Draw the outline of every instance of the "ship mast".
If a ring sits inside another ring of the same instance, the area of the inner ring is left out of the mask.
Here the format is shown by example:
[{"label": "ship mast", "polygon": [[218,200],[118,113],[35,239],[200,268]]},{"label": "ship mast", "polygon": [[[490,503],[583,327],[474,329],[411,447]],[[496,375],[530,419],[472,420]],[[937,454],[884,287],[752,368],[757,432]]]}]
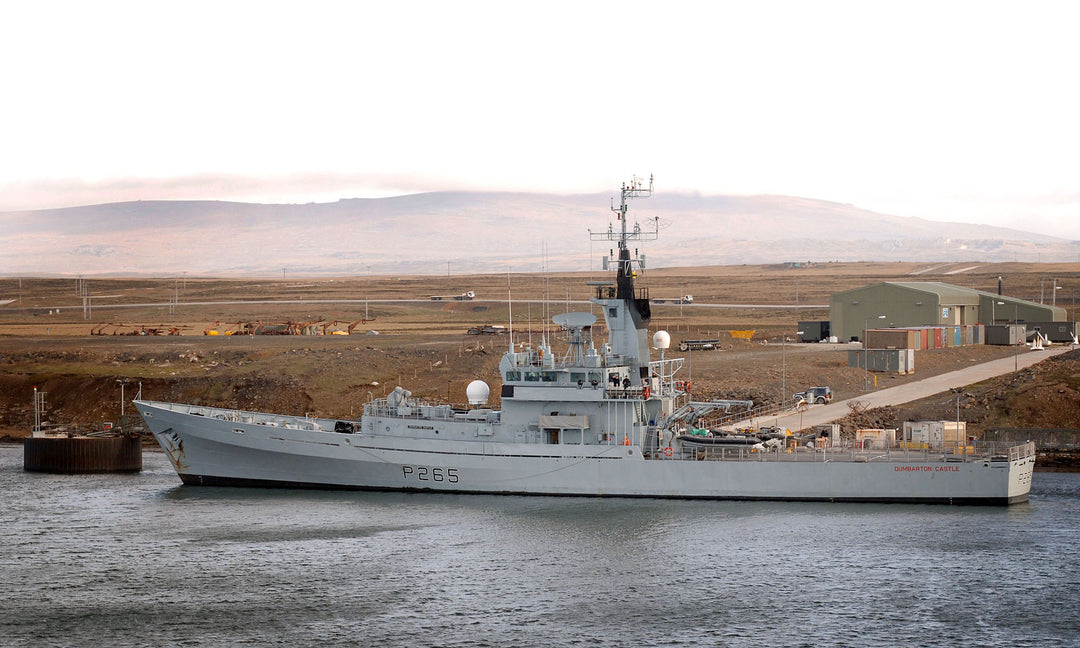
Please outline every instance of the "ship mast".
[{"label": "ship mast", "polygon": [[[632,231],[628,231],[628,200],[636,198],[649,198],[653,190],[653,176],[650,175],[648,188],[644,187],[642,179],[633,177],[630,183],[624,183],[621,187],[620,206],[616,208],[612,199],[611,211],[615,213],[620,224],[620,231],[617,236],[610,225],[607,232],[597,234],[590,232],[593,240],[604,239],[618,241],[619,254],[618,259],[619,298],[632,297],[633,281],[635,274],[632,266],[636,263],[640,268],[644,268],[644,257],[635,252],[634,259],[630,258],[628,243],[631,240],[655,240],[658,236],[657,227],[651,232],[644,232],[636,222]],[[628,294],[624,294],[624,289],[632,291]]]},{"label": "ship mast", "polygon": [[632,303],[637,306],[631,310],[635,317],[635,323],[647,325],[650,318],[650,313],[647,297],[642,301],[643,295],[635,295],[633,280],[637,274],[634,268],[645,269],[645,257],[635,248],[633,258],[630,254],[629,241],[652,241],[658,238],[658,218],[653,219],[653,227],[651,231],[643,230],[640,224],[636,222],[630,230],[627,216],[629,200],[637,198],[649,198],[653,191],[654,180],[651,174],[646,188],[643,180],[634,176],[630,182],[621,184],[620,206],[616,207],[612,198],[611,211],[616,214],[621,228],[617,231],[610,222],[608,229],[602,232],[590,232],[591,240],[617,241],[619,255],[614,259],[614,253],[603,258],[603,269],[608,270],[613,263],[617,264],[616,297]]},{"label": "ship mast", "polygon": [[636,198],[646,198],[652,195],[654,178],[650,175],[647,188],[642,179],[636,177],[621,186],[620,205],[616,207],[612,198],[611,210],[617,215],[619,223],[618,231],[611,222],[605,232],[589,232],[591,240],[605,240],[618,242],[618,257],[613,254],[603,257],[603,269],[611,269],[612,264],[616,264],[617,275],[614,288],[608,283],[599,286],[594,302],[606,306],[605,317],[610,335],[610,343],[614,354],[621,357],[636,369],[642,369],[648,362],[649,348],[646,336],[651,313],[647,289],[635,289],[634,280],[637,276],[636,269],[645,269],[645,257],[635,248],[631,257],[630,241],[649,241],[658,239],[659,218],[654,218],[652,230],[644,230],[638,222],[630,227],[627,216],[629,201]]}]

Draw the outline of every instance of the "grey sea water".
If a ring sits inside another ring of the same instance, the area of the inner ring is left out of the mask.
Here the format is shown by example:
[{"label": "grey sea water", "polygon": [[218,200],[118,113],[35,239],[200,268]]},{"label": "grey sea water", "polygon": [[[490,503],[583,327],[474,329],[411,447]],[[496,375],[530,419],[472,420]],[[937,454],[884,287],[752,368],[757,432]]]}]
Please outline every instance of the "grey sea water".
[{"label": "grey sea water", "polygon": [[21,447],[0,445],[0,645],[7,646],[892,646],[1080,646],[1080,538],[1080,475],[1036,473],[1030,503],[1006,508],[505,497],[184,487],[159,452],[144,454],[144,472],[134,475],[63,476],[23,473]]}]

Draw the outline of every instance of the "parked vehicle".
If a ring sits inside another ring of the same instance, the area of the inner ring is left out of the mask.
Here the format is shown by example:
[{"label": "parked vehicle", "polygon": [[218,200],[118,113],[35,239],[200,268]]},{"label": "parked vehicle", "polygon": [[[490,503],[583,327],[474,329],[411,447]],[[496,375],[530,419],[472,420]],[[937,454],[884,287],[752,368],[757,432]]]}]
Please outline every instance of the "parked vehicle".
[{"label": "parked vehicle", "polygon": [[833,397],[830,387],[826,386],[810,387],[805,391],[794,394],[793,399],[797,404],[802,403],[825,404],[830,403]]},{"label": "parked vehicle", "polygon": [[692,304],[694,300],[693,295],[687,294],[681,297],[673,298],[660,298],[652,299],[653,303],[662,304],[666,303],[675,304]]},{"label": "parked vehicle", "polygon": [[455,295],[434,295],[430,297],[431,300],[436,301],[446,300],[465,301],[472,300],[475,296],[475,292],[470,290],[470,291]]},{"label": "parked vehicle", "polygon": [[720,339],[702,339],[700,340],[684,340],[679,343],[678,350],[685,352],[689,350],[711,350],[716,349]]}]

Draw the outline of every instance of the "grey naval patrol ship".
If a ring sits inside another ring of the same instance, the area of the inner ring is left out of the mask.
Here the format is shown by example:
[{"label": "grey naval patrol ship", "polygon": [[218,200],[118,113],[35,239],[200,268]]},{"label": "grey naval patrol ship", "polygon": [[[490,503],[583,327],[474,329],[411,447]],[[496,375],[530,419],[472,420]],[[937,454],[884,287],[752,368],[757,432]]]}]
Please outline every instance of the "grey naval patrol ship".
[{"label": "grey naval patrol ship", "polygon": [[[619,225],[589,236],[617,243],[617,256],[605,257],[604,268],[615,267],[614,281],[593,282],[592,302],[601,311],[610,337],[597,348],[590,336],[596,317],[589,313],[567,313],[551,318],[568,344],[559,357],[545,339],[535,347],[511,345],[500,361],[502,410],[486,408],[489,386],[477,379],[467,387],[468,408],[416,399],[404,386],[366,403],[360,421],[289,416],[136,399],[136,406],[184,484],[271,487],[424,491],[488,494],[827,501],[910,502],[1006,505],[1028,499],[1034,462],[1032,443],[981,454],[948,454],[927,450],[859,450],[838,443],[791,449],[782,439],[737,446],[709,442],[685,433],[705,414],[741,404],[735,401],[694,401],[680,377],[684,359],[664,357],[671,338],[662,330],[649,337],[650,305],[647,289],[634,286],[645,259],[630,244],[657,238],[659,225],[627,227],[628,201],[652,195],[652,183],[636,179],[622,186],[620,205],[611,204]],[[650,344],[659,351],[657,361],[650,358]]]}]

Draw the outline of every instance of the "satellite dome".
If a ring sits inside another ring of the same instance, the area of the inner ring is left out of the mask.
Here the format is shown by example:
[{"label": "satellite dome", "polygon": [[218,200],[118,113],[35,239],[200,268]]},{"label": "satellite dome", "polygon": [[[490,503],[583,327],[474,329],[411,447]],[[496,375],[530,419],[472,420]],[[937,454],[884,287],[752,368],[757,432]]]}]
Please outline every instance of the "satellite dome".
[{"label": "satellite dome", "polygon": [[482,380],[474,380],[467,386],[466,393],[469,404],[477,405],[486,404],[490,393],[490,387]]},{"label": "satellite dome", "polygon": [[666,349],[670,347],[671,337],[665,330],[658,330],[653,336],[653,347],[659,349]]}]

